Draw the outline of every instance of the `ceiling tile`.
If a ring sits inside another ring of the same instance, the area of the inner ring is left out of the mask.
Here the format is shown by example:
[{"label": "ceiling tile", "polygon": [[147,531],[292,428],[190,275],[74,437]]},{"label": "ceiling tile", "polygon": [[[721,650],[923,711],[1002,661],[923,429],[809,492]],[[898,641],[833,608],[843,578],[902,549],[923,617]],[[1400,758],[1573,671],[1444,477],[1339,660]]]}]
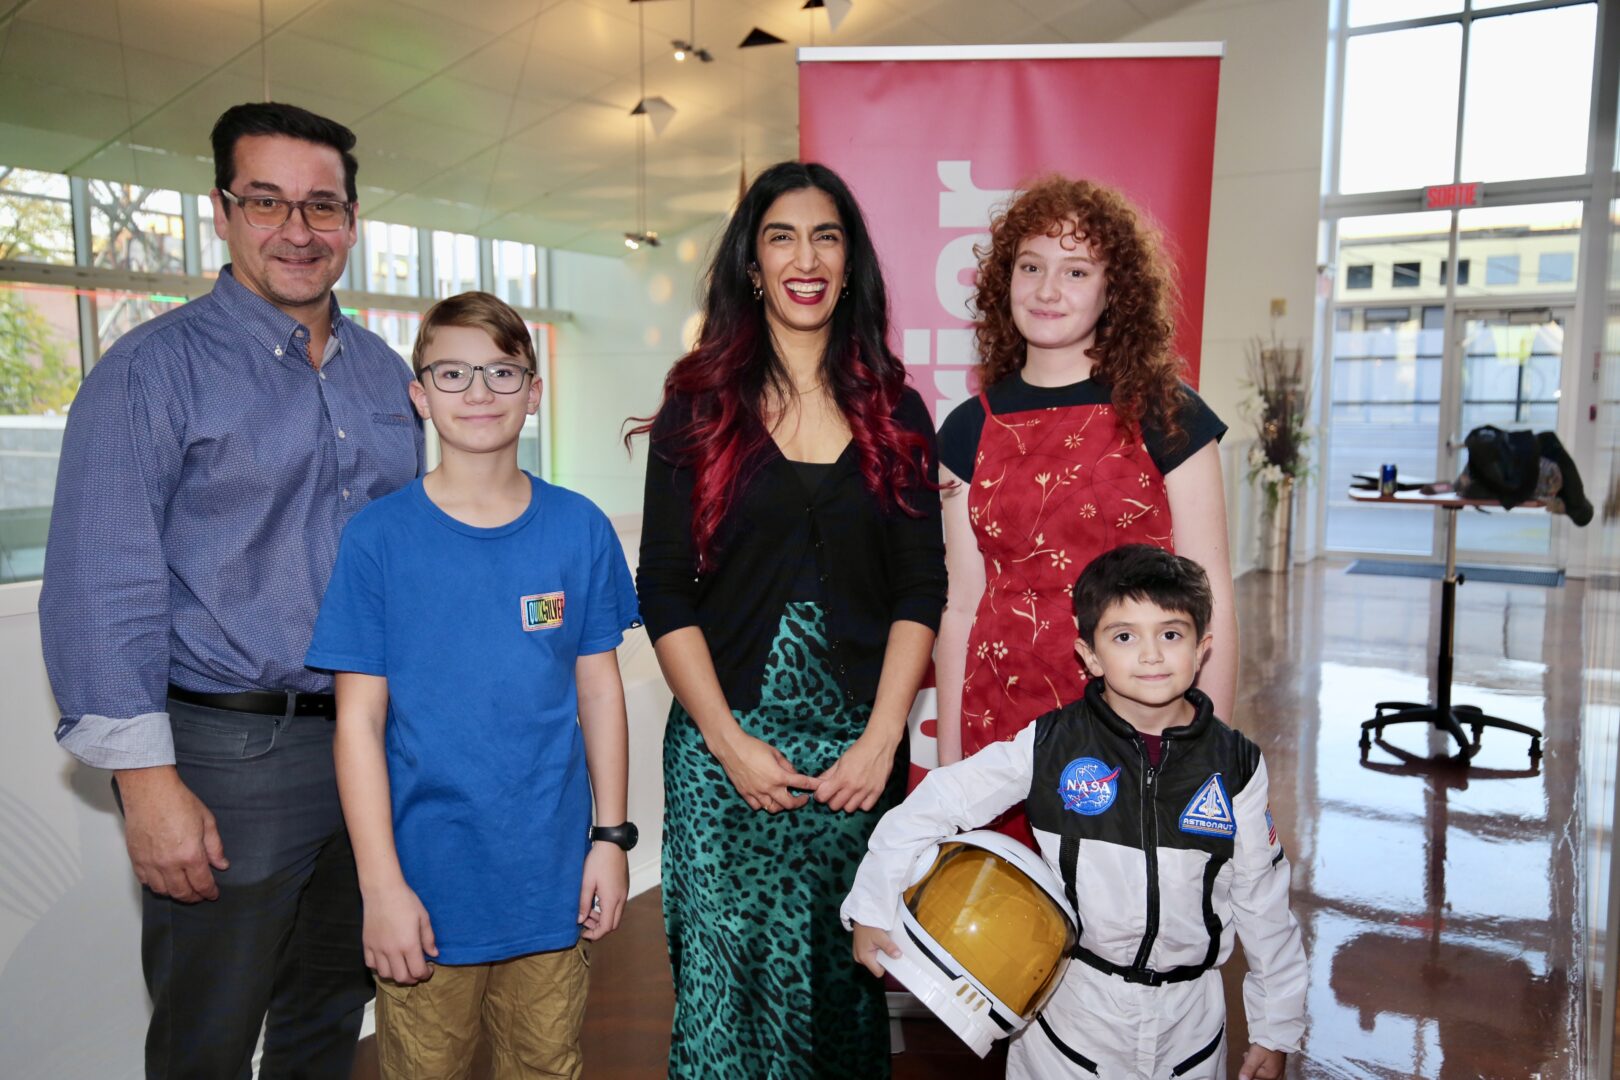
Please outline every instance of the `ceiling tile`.
[{"label": "ceiling tile", "polygon": [[492,139],[499,139],[510,132],[523,130],[542,121],[567,105],[564,100],[514,96],[508,93],[499,93],[477,85],[448,77],[436,77],[418,86],[391,102],[384,111],[408,116],[448,127],[454,127]]},{"label": "ceiling tile", "polygon": [[335,0],[296,22],[299,33],[312,34],[316,26],[327,40],[427,72],[434,72],[456,62],[491,41],[492,33],[422,10],[386,0]]},{"label": "ceiling tile", "polygon": [[1120,36],[1141,27],[1147,20],[1126,0],[1086,0],[1085,4],[1077,5],[1070,11],[1049,16],[1045,21],[1050,27],[1073,42],[1108,42],[1117,40]]},{"label": "ceiling tile", "polygon": [[[673,37],[683,37],[691,25],[689,4],[680,0],[650,0],[636,4],[628,0],[572,0],[572,2],[600,11],[627,27],[633,35],[637,31],[638,19],[644,17],[648,44],[650,49],[655,38],[661,42]],[[709,4],[700,6],[712,6],[715,0],[709,0]]]},{"label": "ceiling tile", "polygon": [[523,26],[541,10],[565,1],[562,0],[456,0],[395,0],[395,4],[412,7],[444,19],[464,24],[471,28],[493,34],[507,34]]},{"label": "ceiling tile", "polygon": [[127,106],[117,98],[70,87],[49,85],[8,72],[0,76],[0,121],[100,142],[115,137],[127,124]]},{"label": "ceiling tile", "polygon": [[[302,32],[289,31],[271,38],[269,44],[268,75],[273,97],[302,101],[310,92],[353,101],[363,113],[394,99],[430,77],[430,73],[368,52],[358,51],[333,42],[313,38]],[[256,73],[260,69],[255,55],[244,58],[238,69]],[[337,117],[348,122],[358,118],[358,113],[347,118]]]},{"label": "ceiling tile", "polygon": [[1131,0],[1132,5],[1144,16],[1146,22],[1156,21],[1177,13],[1191,5],[1192,0]]},{"label": "ceiling tile", "polygon": [[976,3],[971,0],[939,0],[928,6],[917,5],[914,9],[914,20],[958,44],[987,43],[1016,40],[1027,26],[1037,21],[1015,5]]},{"label": "ceiling tile", "polygon": [[63,30],[26,20],[17,20],[7,38],[4,58],[6,75],[44,85],[64,85],[82,92],[123,98],[125,91],[123,51],[117,43],[74,31]]},{"label": "ceiling tile", "polygon": [[[624,73],[633,72],[637,67],[638,48],[635,24],[581,0],[566,0],[542,13],[532,31],[533,47],[542,53],[561,56],[602,71]],[[649,36],[649,51],[655,39]]]},{"label": "ceiling tile", "polygon": [[[242,50],[253,47],[260,38],[260,26],[256,5],[248,12],[211,7],[205,4],[175,3],[171,0],[119,0],[116,24],[124,44],[157,54],[211,66],[224,62]],[[278,25],[267,21],[271,29]]]},{"label": "ceiling tile", "polygon": [[517,93],[525,97],[573,99],[615,80],[619,75],[597,69],[569,57],[532,48],[528,33],[524,31],[495,41],[462,61],[447,68],[442,74],[506,95]]},{"label": "ceiling tile", "polygon": [[[32,25],[89,36],[116,43],[120,40],[117,0],[35,0],[23,7],[11,23],[12,27]],[[13,4],[7,10],[16,10]]]}]

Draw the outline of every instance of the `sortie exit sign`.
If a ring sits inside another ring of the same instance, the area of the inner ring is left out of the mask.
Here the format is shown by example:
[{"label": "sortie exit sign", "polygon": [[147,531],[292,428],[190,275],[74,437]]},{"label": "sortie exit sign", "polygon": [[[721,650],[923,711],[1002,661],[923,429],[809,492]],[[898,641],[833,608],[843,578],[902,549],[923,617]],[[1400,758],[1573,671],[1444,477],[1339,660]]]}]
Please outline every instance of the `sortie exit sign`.
[{"label": "sortie exit sign", "polygon": [[1444,210],[1478,206],[1483,194],[1483,184],[1478,182],[1428,186],[1424,191],[1424,208],[1430,210]]}]

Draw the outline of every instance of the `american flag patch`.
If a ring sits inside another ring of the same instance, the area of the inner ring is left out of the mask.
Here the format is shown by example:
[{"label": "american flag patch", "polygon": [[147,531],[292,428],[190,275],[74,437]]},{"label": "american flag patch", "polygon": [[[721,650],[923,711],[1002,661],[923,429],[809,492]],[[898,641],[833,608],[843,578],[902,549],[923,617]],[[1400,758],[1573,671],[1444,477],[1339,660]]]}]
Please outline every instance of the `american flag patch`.
[{"label": "american flag patch", "polygon": [[1268,845],[1272,846],[1276,846],[1278,842],[1274,821],[1268,804],[1265,814],[1265,819],[1268,826]]}]

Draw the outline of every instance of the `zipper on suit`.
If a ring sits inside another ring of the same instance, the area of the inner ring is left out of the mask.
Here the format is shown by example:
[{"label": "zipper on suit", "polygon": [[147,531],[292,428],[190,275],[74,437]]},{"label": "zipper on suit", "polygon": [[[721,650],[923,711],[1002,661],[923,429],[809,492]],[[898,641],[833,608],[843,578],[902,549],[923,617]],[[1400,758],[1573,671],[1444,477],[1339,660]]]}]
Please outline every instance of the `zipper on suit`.
[{"label": "zipper on suit", "polygon": [[1170,740],[1162,740],[1159,766],[1153,766],[1148,759],[1143,741],[1138,733],[1135,738],[1138,753],[1144,767],[1144,781],[1142,787],[1142,810],[1141,815],[1142,847],[1146,863],[1147,902],[1144,934],[1132,967],[1144,971],[1148,969],[1148,959],[1157,934],[1160,906],[1157,849],[1156,783],[1159,772],[1167,761],[1170,750]]}]

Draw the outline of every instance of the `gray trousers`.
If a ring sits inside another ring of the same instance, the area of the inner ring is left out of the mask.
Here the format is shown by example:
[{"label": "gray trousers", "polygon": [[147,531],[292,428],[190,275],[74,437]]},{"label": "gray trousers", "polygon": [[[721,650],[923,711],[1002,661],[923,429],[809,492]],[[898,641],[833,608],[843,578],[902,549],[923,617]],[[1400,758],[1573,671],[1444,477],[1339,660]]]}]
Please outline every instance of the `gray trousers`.
[{"label": "gray trousers", "polygon": [[365,1005],[374,992],[361,945],[362,908],[353,857],[338,801],[332,753],[333,721],[322,717],[268,716],[210,708],[169,700],[179,776],[215,815],[229,869],[214,872],[221,893],[217,900],[182,904],[143,889],[143,969],[154,1009],[145,1047],[148,1080],[248,1080],[254,1051],[263,1028],[262,1079],[348,1080]]}]

